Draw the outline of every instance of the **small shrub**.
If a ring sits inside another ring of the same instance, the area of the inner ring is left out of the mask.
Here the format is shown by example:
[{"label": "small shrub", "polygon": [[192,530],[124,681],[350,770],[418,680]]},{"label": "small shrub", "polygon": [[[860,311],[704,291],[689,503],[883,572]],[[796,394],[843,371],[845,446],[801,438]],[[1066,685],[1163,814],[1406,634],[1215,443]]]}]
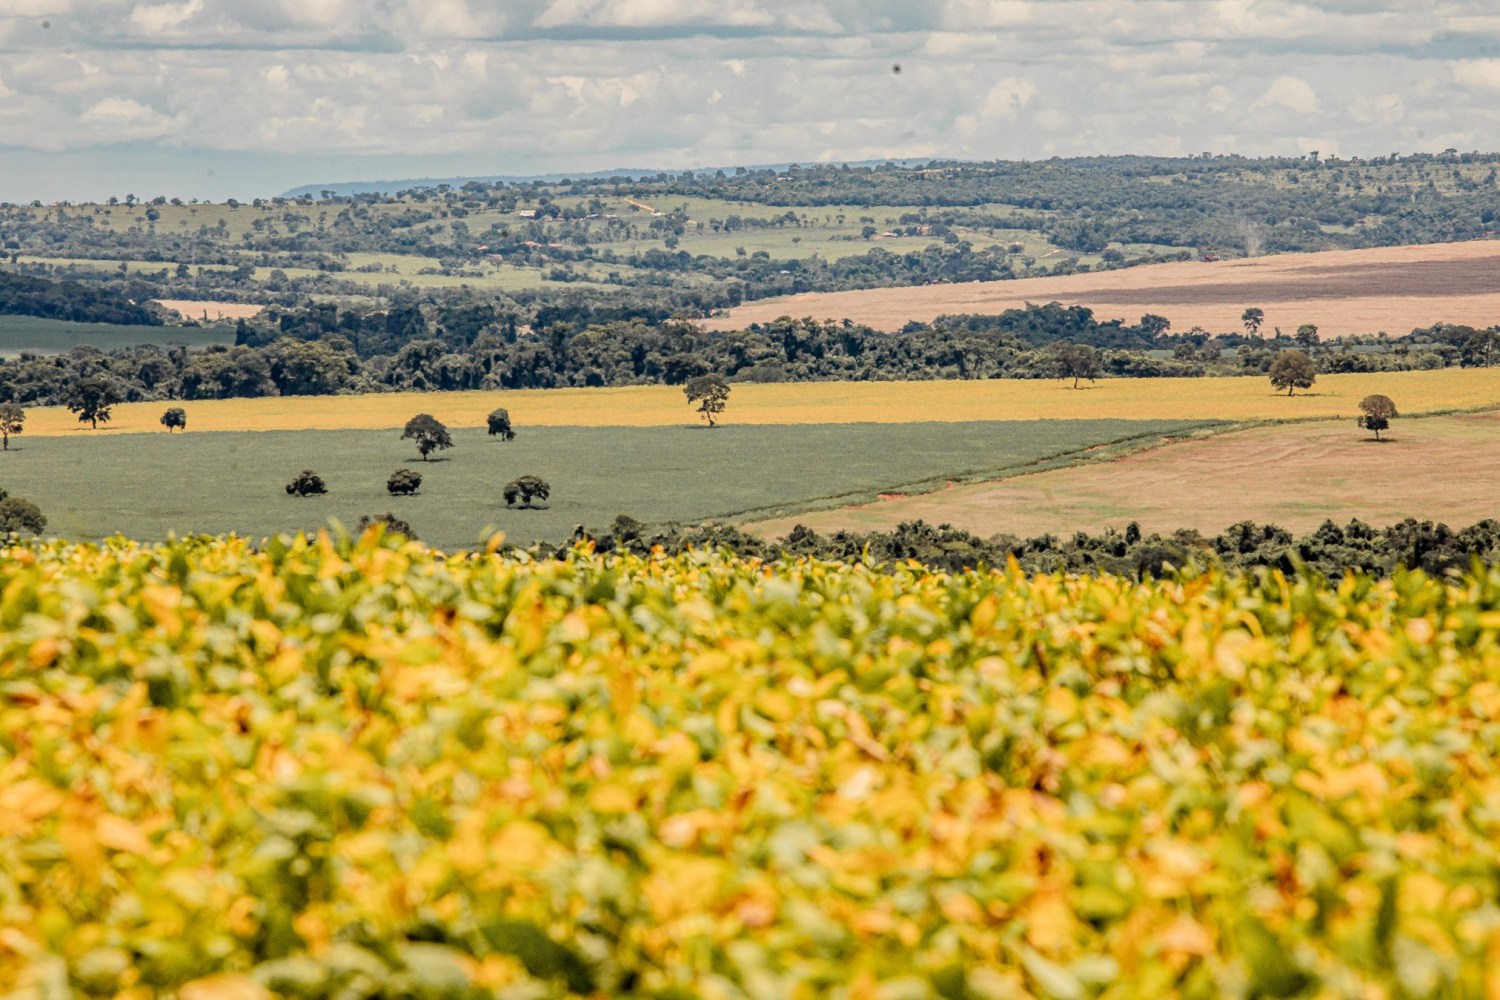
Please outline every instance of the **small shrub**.
[{"label": "small shrub", "polygon": [[550,494],[550,484],[534,475],[527,475],[512,481],[504,487],[503,494],[507,506],[515,506],[518,500],[522,508],[532,508],[534,499],[547,500]]},{"label": "small shrub", "polygon": [[304,470],[286,486],[286,492],[290,495],[302,497],[326,494],[328,492],[324,480],[312,470]]},{"label": "small shrub", "polygon": [[45,527],[47,520],[35,503],[23,498],[9,496],[5,490],[0,489],[0,535],[25,531],[40,533]]},{"label": "small shrub", "polygon": [[395,471],[389,478],[386,485],[389,494],[404,496],[416,493],[422,482],[421,474],[413,470],[403,468]]},{"label": "small shrub", "polygon": [[419,540],[407,521],[388,513],[372,515],[368,514],[362,515],[356,527],[356,535],[362,535],[374,527],[379,526],[385,535],[400,535],[412,540]]},{"label": "small shrub", "polygon": [[498,436],[504,441],[514,440],[515,436],[508,410],[504,408],[497,408],[488,415],[488,434],[492,436]]},{"label": "small shrub", "polygon": [[172,407],[167,409],[160,419],[160,423],[171,433],[177,429],[186,429],[186,417],[185,410],[180,407]]}]

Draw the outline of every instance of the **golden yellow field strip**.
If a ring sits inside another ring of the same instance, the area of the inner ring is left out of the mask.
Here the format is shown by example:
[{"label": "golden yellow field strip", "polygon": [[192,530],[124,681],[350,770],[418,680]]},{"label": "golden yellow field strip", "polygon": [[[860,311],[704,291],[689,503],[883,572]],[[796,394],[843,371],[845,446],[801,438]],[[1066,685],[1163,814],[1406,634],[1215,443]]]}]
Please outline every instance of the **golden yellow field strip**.
[{"label": "golden yellow field strip", "polygon": [[[1208,419],[1246,421],[1357,416],[1357,402],[1368,393],[1387,394],[1405,414],[1500,407],[1500,369],[1322,376],[1308,394],[1275,395],[1264,377],[1183,379],[1109,379],[1075,390],[1054,380],[1005,380],[918,382],[850,382],[734,385],[723,419],[728,424],[889,423],[1035,419]],[[506,406],[516,426],[671,426],[699,420],[678,386],[640,386],[617,388],[416,393],[198,401],[185,403],[189,432],[212,431],[328,429],[383,429],[399,427],[418,412],[429,412],[451,427],[483,427],[489,411]],[[118,405],[110,423],[93,433],[60,406],[28,410],[26,435],[163,431],[158,421],[168,402]]]}]

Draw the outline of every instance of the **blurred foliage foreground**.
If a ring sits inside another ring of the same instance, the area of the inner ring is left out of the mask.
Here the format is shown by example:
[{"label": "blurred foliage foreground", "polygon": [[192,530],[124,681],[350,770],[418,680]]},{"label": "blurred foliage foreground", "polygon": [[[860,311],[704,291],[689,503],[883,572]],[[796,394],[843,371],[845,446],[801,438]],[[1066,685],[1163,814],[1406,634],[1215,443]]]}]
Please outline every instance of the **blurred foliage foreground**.
[{"label": "blurred foliage foreground", "polygon": [[1442,582],[1415,572],[1339,583],[1217,571],[1143,584],[1116,577],[937,572],[800,559],[766,563],[714,553],[597,556],[584,548],[558,562],[482,553],[452,557],[372,534],[359,541],[283,539],[258,550],[239,540],[15,546],[0,552],[0,989],[5,997],[545,997],[770,998],[1495,997],[1500,981],[1500,569]]}]

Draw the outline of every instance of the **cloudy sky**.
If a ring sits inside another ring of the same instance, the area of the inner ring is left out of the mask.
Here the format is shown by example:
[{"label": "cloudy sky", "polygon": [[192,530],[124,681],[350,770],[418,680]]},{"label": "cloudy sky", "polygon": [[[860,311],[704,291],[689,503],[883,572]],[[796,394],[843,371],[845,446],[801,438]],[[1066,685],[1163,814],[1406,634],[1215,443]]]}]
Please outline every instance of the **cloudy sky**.
[{"label": "cloudy sky", "polygon": [[305,183],[421,177],[923,157],[1026,158],[1112,152],[1383,155],[1394,151],[1500,149],[1500,6],[1492,0],[177,0],[0,0],[0,200],[82,199],[108,196],[255,197]]}]

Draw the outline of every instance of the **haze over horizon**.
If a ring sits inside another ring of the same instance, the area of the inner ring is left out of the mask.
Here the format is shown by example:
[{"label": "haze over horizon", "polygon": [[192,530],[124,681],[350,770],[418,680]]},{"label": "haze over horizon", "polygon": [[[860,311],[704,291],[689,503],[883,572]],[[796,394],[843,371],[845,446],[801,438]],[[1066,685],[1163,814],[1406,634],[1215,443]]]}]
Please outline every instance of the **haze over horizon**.
[{"label": "haze over horizon", "polygon": [[718,165],[906,158],[1012,159],[1117,153],[1382,156],[1391,153],[1492,147],[1500,117],[1500,15],[1480,0],[956,0],[917,5],[891,0],[525,0],[493,5],[466,0],[200,0],[0,0],[0,200],[88,200],[128,194],[210,198],[269,196],[298,185],[426,177],[520,175],[630,167],[676,170]]}]

